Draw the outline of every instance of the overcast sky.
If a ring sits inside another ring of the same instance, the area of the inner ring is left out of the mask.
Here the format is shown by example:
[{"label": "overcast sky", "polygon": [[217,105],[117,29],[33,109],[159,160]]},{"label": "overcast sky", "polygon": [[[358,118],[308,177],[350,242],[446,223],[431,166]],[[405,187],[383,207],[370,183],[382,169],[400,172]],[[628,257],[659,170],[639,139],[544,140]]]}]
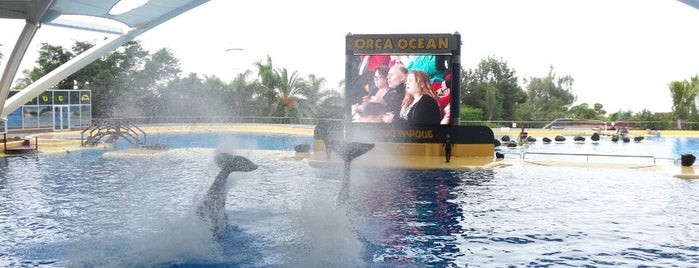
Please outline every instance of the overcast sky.
[{"label": "overcast sky", "polygon": [[[667,85],[672,81],[685,80],[699,73],[699,11],[676,0],[447,0],[433,2],[408,0],[398,1],[359,0],[342,2],[326,1],[245,1],[212,0],[137,37],[150,52],[166,47],[171,49],[180,60],[184,71],[221,77],[225,81],[230,81],[236,72],[248,69],[254,70],[253,63],[270,55],[276,68],[284,67],[305,76],[312,73],[327,79],[326,87],[336,88],[339,81],[344,78],[344,45],[346,33],[460,33],[462,37],[462,68],[475,68],[482,59],[492,57],[504,60],[520,79],[546,76],[551,65],[558,76],[570,75],[574,78],[573,91],[578,103],[601,103],[608,112],[623,110],[665,112],[671,111],[671,95]],[[21,70],[33,67],[41,42],[70,47],[75,41],[99,41],[106,35],[44,26],[39,31],[22,64]],[[0,50],[5,56],[2,69],[23,26],[23,21],[0,20]],[[242,49],[225,52],[230,48]]]}]

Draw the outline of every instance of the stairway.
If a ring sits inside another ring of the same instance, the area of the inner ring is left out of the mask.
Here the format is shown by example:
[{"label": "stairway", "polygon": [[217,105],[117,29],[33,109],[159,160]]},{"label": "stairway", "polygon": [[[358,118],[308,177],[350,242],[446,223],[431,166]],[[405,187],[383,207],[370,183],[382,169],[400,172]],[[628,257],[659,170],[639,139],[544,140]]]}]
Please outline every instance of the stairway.
[{"label": "stairway", "polygon": [[[91,126],[81,132],[81,142],[82,146],[94,146],[100,143],[104,139],[104,143],[109,143],[114,144],[118,138],[122,138],[126,140],[134,147],[142,147],[145,143],[146,137],[146,133],[137,126],[124,119],[93,119]],[[83,137],[87,134],[86,138]]]}]

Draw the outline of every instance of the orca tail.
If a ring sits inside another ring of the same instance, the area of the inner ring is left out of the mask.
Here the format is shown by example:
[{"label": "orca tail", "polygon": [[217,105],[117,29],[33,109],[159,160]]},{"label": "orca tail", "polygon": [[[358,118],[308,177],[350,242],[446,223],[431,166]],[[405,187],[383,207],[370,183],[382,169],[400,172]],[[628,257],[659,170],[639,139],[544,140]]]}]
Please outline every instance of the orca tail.
[{"label": "orca tail", "polygon": [[349,162],[362,155],[363,155],[369,151],[374,148],[374,144],[355,142],[341,142],[337,153],[340,154],[344,161]]},{"label": "orca tail", "polygon": [[220,153],[215,156],[215,160],[218,166],[223,170],[233,172],[249,172],[257,169],[259,167],[248,159],[244,157],[227,153]]}]

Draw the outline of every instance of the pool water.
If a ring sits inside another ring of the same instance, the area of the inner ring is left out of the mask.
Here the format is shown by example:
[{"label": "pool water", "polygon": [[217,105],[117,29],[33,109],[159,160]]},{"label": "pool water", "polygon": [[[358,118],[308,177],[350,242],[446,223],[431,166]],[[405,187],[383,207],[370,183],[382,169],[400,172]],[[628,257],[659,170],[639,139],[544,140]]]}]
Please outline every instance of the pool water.
[{"label": "pool water", "polygon": [[[515,147],[508,147],[504,144],[496,148],[497,151],[504,152],[512,158],[545,159],[597,162],[605,163],[612,162],[619,162],[643,164],[651,164],[661,162],[678,162],[682,154],[693,154],[699,156],[699,138],[675,137],[650,137],[640,142],[612,142],[609,137],[604,137],[595,142],[586,137],[586,142],[574,142],[571,135],[564,142],[542,143],[540,136],[536,142],[528,143],[526,147],[521,146]],[[536,154],[541,152],[559,154],[554,156]],[[584,157],[574,155],[586,155]]]},{"label": "pool water", "polygon": [[[0,159],[0,266],[8,267],[338,267],[440,267],[573,266],[699,266],[699,210],[692,204],[699,199],[699,181],[674,178],[670,173],[643,169],[540,166],[517,162],[486,171],[405,170],[352,167],[350,200],[345,204],[337,204],[342,167],[315,168],[301,161],[279,160],[279,151],[291,151],[296,143],[312,143],[308,136],[239,134],[182,136],[178,135],[157,138],[174,149],[155,156],[110,156],[106,150],[75,151],[64,155],[17,156]],[[212,240],[208,228],[192,212],[218,172],[213,160],[215,150],[236,150],[260,166],[257,170],[247,173],[233,173],[226,208],[228,223],[224,239],[218,243]],[[527,149],[547,151],[552,148],[566,152],[604,152],[604,148],[617,153],[648,153],[672,157],[685,150],[694,151],[699,139],[664,138],[659,140],[625,144],[598,143],[533,145]],[[267,148],[262,151],[238,147],[251,143]]]},{"label": "pool water", "polygon": [[[229,146],[238,149],[282,150],[293,151],[295,145],[304,144],[313,145],[312,137],[305,135],[279,134],[268,134],[237,132],[205,132],[194,134],[183,132],[175,132],[173,133],[161,133],[149,134],[146,139],[145,143],[150,144],[155,143],[168,145],[171,148],[189,148],[193,147],[202,148],[215,148],[223,146]],[[130,148],[131,144],[121,139],[116,142],[116,149]]]}]

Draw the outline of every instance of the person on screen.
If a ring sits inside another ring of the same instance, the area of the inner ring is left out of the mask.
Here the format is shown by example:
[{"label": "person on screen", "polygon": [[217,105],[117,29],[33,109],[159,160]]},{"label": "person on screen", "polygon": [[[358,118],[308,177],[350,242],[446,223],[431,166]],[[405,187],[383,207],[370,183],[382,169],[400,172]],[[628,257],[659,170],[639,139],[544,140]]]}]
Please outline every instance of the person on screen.
[{"label": "person on screen", "polygon": [[419,70],[415,70],[408,73],[405,85],[406,93],[401,106],[401,110],[398,118],[394,118],[394,121],[412,124],[439,124],[441,119],[441,113],[438,103],[438,99],[430,83],[429,76],[424,72]]},{"label": "person on screen", "polygon": [[444,125],[448,125],[450,122],[450,113],[451,91],[450,89],[451,85],[451,75],[447,74],[444,81],[442,81],[440,89],[437,90],[438,102],[440,109],[442,118],[440,124]]},{"label": "person on screen", "polygon": [[355,112],[361,117],[368,105],[373,102],[380,103],[384,108],[381,109],[385,112],[385,105],[386,103],[383,98],[384,96],[389,90],[387,78],[389,67],[383,65],[376,68],[373,74],[373,81],[374,85],[368,95],[364,96],[361,104],[356,106]]},{"label": "person on screen", "polygon": [[359,118],[357,122],[372,123],[383,123],[383,117],[385,113],[385,104],[377,102],[371,102],[367,103],[359,114]]},{"label": "person on screen", "polygon": [[387,66],[383,65],[376,68],[374,72],[373,80],[374,84],[373,90],[369,92],[369,93],[364,99],[365,106],[369,101],[382,103],[385,104],[384,98],[385,94],[389,91],[389,85],[387,80],[389,69]]},{"label": "person on screen", "polygon": [[382,66],[387,66],[390,60],[390,55],[359,55],[360,62],[358,76],[362,81],[362,88],[364,88],[364,96],[369,92],[376,91],[376,87],[372,78],[376,69]]},{"label": "person on screen", "polygon": [[390,68],[388,72],[387,79],[389,90],[384,94],[383,99],[386,104],[387,114],[384,122],[391,123],[393,119],[400,113],[402,100],[404,99],[405,95],[405,84],[408,72],[404,65],[397,64]]}]

